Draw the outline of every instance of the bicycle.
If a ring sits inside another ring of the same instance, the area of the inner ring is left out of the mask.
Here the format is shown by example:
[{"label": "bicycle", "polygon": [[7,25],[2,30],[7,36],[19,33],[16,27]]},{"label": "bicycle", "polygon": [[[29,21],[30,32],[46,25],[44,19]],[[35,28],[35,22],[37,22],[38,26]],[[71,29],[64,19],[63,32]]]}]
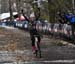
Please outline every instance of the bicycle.
[{"label": "bicycle", "polygon": [[35,37],[35,48],[36,46],[35,54],[37,58],[39,54],[40,59],[42,57],[41,54],[40,43],[39,41],[38,43],[38,35],[34,35]]}]

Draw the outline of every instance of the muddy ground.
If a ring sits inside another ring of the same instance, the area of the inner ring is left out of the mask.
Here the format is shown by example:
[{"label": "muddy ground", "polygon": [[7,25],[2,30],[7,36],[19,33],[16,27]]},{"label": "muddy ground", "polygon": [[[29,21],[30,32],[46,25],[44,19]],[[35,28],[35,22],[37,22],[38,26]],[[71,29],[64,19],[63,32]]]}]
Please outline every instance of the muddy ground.
[{"label": "muddy ground", "polygon": [[[58,45],[58,44],[61,40],[59,39],[51,38],[44,35],[44,38],[43,36],[40,46],[41,44],[42,58],[40,58],[34,57],[36,56],[32,54],[31,46],[31,42],[29,32],[25,31],[26,30],[21,30],[17,28],[11,29],[4,28],[0,28],[0,62],[3,61],[3,62],[6,61],[16,62],[19,61],[26,62],[26,61],[30,63],[28,64],[65,64],[62,62],[57,62],[59,63],[55,62],[54,63],[52,62],[45,62],[43,61],[48,61],[63,60],[74,60],[75,58],[75,47],[69,46],[67,44],[65,45]],[[19,64],[25,64],[23,63],[16,63]],[[32,63],[31,63],[32,61],[36,61]],[[68,64],[67,61],[66,64]],[[29,63],[24,63],[27,64]],[[74,63],[73,61],[72,63]],[[43,62],[40,62],[41,61]]]}]

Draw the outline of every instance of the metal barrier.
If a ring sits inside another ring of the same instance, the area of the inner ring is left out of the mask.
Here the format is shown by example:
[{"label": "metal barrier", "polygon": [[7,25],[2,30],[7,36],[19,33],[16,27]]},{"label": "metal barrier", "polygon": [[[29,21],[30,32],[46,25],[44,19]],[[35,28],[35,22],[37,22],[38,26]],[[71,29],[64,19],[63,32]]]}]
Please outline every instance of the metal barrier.
[{"label": "metal barrier", "polygon": [[[68,39],[72,40],[72,30],[71,25],[66,24],[54,23],[43,23],[45,24],[41,23],[36,23],[36,29],[43,33],[43,34],[50,35],[54,37],[56,37]],[[27,28],[28,29],[29,25],[28,23],[26,27],[24,22],[24,24],[22,23],[17,24],[19,23],[15,23],[18,25],[16,25],[19,29],[19,27],[22,28],[26,29]],[[23,26],[18,26],[21,24]]]},{"label": "metal barrier", "polygon": [[36,30],[37,29],[43,33],[49,35],[51,35],[55,37],[65,38],[70,39],[72,40],[71,36],[72,38],[72,30],[71,25],[65,24],[52,23],[49,23],[47,24],[41,25],[43,24],[39,25],[41,24],[36,24],[36,28],[37,26]]}]

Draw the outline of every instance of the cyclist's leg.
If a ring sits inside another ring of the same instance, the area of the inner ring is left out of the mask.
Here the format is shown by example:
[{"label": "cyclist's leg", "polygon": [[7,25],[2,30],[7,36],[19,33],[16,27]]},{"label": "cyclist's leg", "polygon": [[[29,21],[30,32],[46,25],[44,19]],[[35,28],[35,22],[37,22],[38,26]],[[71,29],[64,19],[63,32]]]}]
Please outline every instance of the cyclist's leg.
[{"label": "cyclist's leg", "polygon": [[35,44],[35,40],[33,38],[32,43],[32,50],[34,54],[36,49]]}]

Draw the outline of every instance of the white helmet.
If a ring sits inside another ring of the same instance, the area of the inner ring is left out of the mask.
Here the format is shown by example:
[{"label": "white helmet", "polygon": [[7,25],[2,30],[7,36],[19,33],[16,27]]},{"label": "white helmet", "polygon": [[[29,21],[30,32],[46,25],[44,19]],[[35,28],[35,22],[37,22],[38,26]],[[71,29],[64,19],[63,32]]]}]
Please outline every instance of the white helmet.
[{"label": "white helmet", "polygon": [[30,14],[30,18],[35,17],[34,12]]}]

